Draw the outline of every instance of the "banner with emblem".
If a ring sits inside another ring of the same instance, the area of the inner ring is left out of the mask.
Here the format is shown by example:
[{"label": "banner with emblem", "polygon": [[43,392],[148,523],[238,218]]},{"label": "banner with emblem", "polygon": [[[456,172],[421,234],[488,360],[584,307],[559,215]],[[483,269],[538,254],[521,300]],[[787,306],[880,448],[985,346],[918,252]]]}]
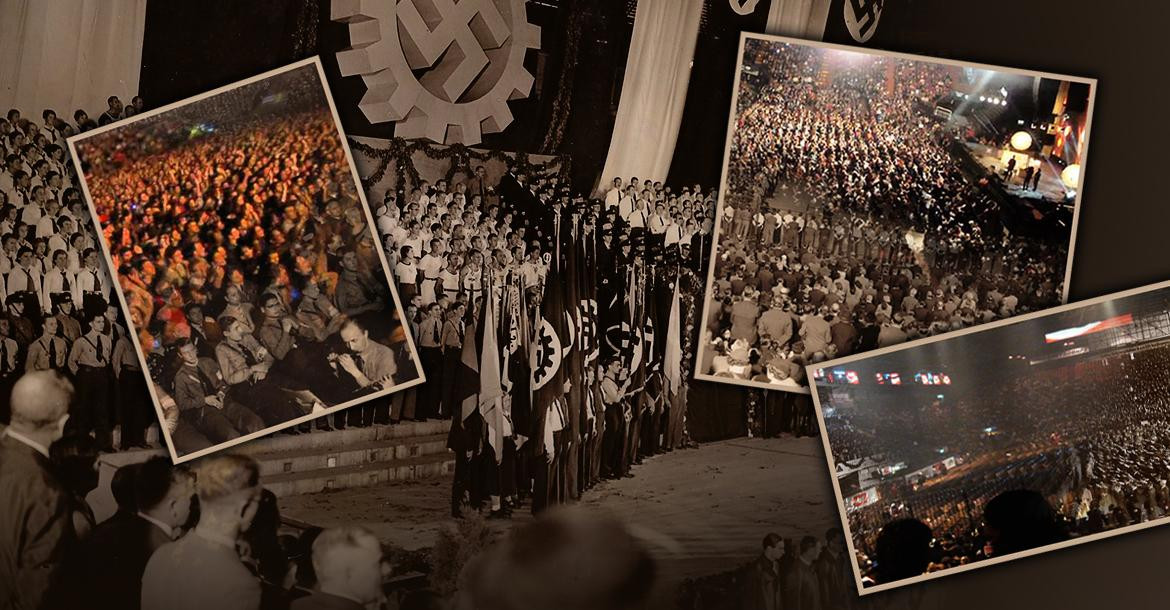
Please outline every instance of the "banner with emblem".
[{"label": "banner with emblem", "polygon": [[883,16],[888,23],[891,19],[885,15],[887,0],[832,0],[825,25],[824,38],[825,42],[834,42],[846,44],[855,44],[880,43],[873,38],[880,31],[889,30],[888,24],[883,28]]},{"label": "banner with emblem", "polygon": [[498,341],[499,328],[496,321],[494,298],[486,298],[481,318],[480,347],[478,408],[487,428],[487,440],[494,452],[494,457],[498,464],[503,458],[503,441],[507,425],[504,417],[503,402],[504,390],[502,382],[501,357]]},{"label": "banner with emblem", "polygon": [[879,501],[880,498],[876,486],[855,494],[847,500],[847,510],[850,512],[873,504]]},{"label": "banner with emblem", "polygon": [[501,309],[503,317],[501,325],[503,360],[502,366],[505,413],[517,437],[516,442],[517,447],[521,447],[530,436],[532,428],[532,420],[530,376],[528,353],[530,334],[527,311],[519,274],[514,273],[509,276],[507,286],[504,293],[504,304]]},{"label": "banner with emblem", "polygon": [[[533,425],[530,435],[543,441],[535,444],[536,456],[546,454],[553,433],[564,426],[563,401],[564,372],[562,365],[564,354],[564,347],[568,341],[563,290],[553,289],[545,292],[544,298],[537,311],[533,340],[530,349]],[[546,261],[549,267],[545,286],[556,287],[563,281],[560,257],[546,253]]]}]

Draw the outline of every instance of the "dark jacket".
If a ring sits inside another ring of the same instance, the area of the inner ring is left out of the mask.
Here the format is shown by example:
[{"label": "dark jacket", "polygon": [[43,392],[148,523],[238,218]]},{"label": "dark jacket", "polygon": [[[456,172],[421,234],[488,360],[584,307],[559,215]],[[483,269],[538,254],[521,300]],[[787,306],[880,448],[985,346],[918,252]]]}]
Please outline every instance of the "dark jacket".
[{"label": "dark jacket", "polygon": [[0,432],[0,506],[0,610],[34,609],[40,606],[50,586],[58,575],[60,564],[75,540],[68,494],[52,474],[50,462],[40,452]]},{"label": "dark jacket", "polygon": [[745,610],[778,610],[782,609],[781,577],[776,563],[761,554],[755,561],[748,565],[744,581],[741,607]]},{"label": "dark jacket", "polygon": [[134,514],[126,514],[108,520],[98,525],[73,558],[67,563],[63,580],[69,587],[59,587],[65,595],[77,596],[68,607],[84,607],[99,600],[102,607],[136,610],[140,608],[142,576],[148,561],[156,550],[171,541],[169,535],[152,523]]}]

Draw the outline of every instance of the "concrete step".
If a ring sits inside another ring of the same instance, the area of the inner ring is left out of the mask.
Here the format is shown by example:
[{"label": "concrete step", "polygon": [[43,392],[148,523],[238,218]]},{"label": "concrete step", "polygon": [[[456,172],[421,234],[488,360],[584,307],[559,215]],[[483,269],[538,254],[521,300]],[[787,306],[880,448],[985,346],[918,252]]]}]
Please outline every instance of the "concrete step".
[{"label": "concrete step", "polygon": [[250,456],[260,462],[261,476],[265,480],[274,475],[334,469],[380,462],[387,462],[447,453],[447,433],[399,438],[379,439],[333,446],[316,447],[310,446],[282,451],[260,452],[250,452]]},{"label": "concrete step", "polygon": [[277,474],[263,478],[264,486],[279,497],[303,494],[318,493],[323,491],[376,485],[388,482],[410,480],[438,476],[449,476],[454,472],[455,456],[450,451],[403,459],[371,462],[347,466]]},{"label": "concrete step", "polygon": [[308,434],[290,435],[278,434],[248,442],[233,448],[235,452],[248,455],[266,454],[284,451],[298,451],[312,449],[325,450],[368,442],[446,434],[450,428],[450,420],[429,420],[422,422],[402,422],[390,425],[378,425],[362,428],[349,428],[327,432],[314,431]]}]

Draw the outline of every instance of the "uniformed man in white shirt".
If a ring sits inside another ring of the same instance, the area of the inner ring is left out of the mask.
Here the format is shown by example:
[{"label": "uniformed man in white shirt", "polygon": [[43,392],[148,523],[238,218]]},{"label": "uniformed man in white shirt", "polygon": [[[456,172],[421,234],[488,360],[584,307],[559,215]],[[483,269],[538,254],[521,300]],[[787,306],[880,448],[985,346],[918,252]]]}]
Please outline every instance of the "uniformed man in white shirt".
[{"label": "uniformed man in white shirt", "polygon": [[626,434],[628,407],[625,403],[626,391],[631,380],[628,378],[622,379],[622,363],[619,357],[613,356],[606,363],[601,384],[601,393],[605,408],[605,426],[602,443],[602,475],[606,478],[615,478],[620,476],[623,444]]},{"label": "uniformed man in white shirt", "polygon": [[618,207],[623,195],[623,182],[621,177],[614,177],[611,188],[606,192],[605,201],[606,208],[611,208]]},{"label": "uniformed man in white shirt", "polygon": [[65,250],[54,250],[52,254],[52,268],[46,272],[42,284],[41,305],[45,314],[51,314],[52,297],[57,294],[66,293],[72,296],[76,283],[76,279],[67,269],[68,260]]},{"label": "uniformed man in white shirt", "polygon": [[625,218],[635,209],[635,202],[637,199],[637,194],[634,185],[630,185],[625,188],[625,194],[620,198],[618,206],[618,213],[620,217]]},{"label": "uniformed man in white shirt", "polygon": [[112,341],[105,333],[107,320],[103,313],[90,318],[90,331],[74,342],[69,355],[68,364],[76,379],[79,388],[85,388],[79,395],[79,404],[69,423],[78,431],[84,434],[93,430],[100,450],[113,450],[108,398],[111,369]]},{"label": "uniformed man in white shirt", "polygon": [[78,272],[72,297],[74,303],[79,303],[87,310],[96,306],[99,298],[102,306],[111,302],[110,281],[104,269],[100,266],[97,253],[94,248],[86,248],[82,253],[84,267]]},{"label": "uniformed man in white shirt", "polygon": [[41,298],[41,277],[38,271],[32,266],[33,260],[33,250],[23,246],[18,252],[18,264],[7,274],[7,287],[9,295],[21,292],[27,292],[33,294],[38,304]]}]

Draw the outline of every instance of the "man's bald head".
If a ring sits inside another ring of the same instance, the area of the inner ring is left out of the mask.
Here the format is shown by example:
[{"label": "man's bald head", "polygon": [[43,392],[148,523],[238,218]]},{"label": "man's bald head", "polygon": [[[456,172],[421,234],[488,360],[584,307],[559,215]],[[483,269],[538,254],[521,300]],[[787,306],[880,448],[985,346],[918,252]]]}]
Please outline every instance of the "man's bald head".
[{"label": "man's bald head", "polygon": [[377,600],[380,596],[382,583],[382,547],[376,536],[367,529],[355,526],[326,529],[312,544],[312,562],[322,591],[355,599],[364,603]]},{"label": "man's bald head", "polygon": [[13,427],[22,432],[31,432],[57,429],[58,438],[64,422],[67,417],[74,390],[71,382],[55,371],[39,371],[26,374],[18,380],[13,388],[11,396]]}]

